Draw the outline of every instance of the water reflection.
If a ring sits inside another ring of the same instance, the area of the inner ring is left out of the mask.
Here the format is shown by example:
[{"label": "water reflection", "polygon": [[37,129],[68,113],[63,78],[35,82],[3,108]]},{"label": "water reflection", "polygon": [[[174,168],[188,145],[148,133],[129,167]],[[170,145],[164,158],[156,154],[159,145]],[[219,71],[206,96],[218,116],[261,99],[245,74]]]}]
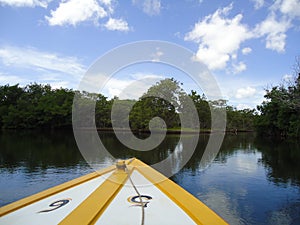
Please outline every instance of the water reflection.
[{"label": "water reflection", "polygon": [[[278,147],[276,152],[270,152],[266,149],[271,149],[270,145],[266,144],[269,147],[258,146],[261,140],[253,135],[249,134],[243,135],[226,135],[222,148],[214,162],[205,170],[201,170],[201,166],[198,164],[201,153],[201,144],[193,158],[184,169],[173,177],[174,180],[214,210],[231,224],[300,224],[300,197],[299,176],[300,171],[294,163],[300,159],[295,151],[299,152],[300,148],[297,144],[277,143],[273,145]],[[290,164],[279,173],[277,172],[284,164]],[[294,151],[290,151],[293,147]]]},{"label": "water reflection", "polygon": [[71,166],[86,165],[82,158],[72,137],[70,132],[46,132],[24,131],[7,131],[0,134],[0,143],[1,149],[0,154],[1,169],[6,169],[12,171],[18,167],[22,167],[30,173],[39,170],[45,170],[50,167],[61,168],[65,168]]},{"label": "water reflection", "polygon": [[219,189],[214,188],[210,188],[204,193],[198,193],[197,197],[203,201],[208,207],[213,208],[217,208],[214,206],[219,205],[218,210],[218,211],[222,212],[222,217],[226,219],[226,221],[230,224],[240,225],[241,224],[247,224],[245,220],[243,218],[240,213],[239,205],[237,201],[232,199],[228,194],[223,191]]},{"label": "water reflection", "polygon": [[255,141],[255,145],[258,150],[262,152],[262,159],[260,162],[265,166],[268,173],[268,178],[273,182],[278,185],[286,184],[291,182],[296,184],[294,185],[300,185],[300,163],[299,165],[300,159],[300,142],[294,141],[272,140],[268,139],[256,138]]},{"label": "water reflection", "polygon": [[[240,135],[227,135],[219,153],[213,162],[209,164],[211,156],[203,158],[204,152],[210,135],[201,135],[195,151],[192,157],[188,162],[172,179],[214,210],[231,224],[300,224],[300,164],[300,143],[265,139],[251,134],[244,134]],[[76,145],[72,132],[19,132],[0,132],[0,170],[1,174],[0,181],[0,205],[4,205],[16,200],[90,172],[92,171],[81,155]],[[102,142],[114,158],[125,158],[136,157],[149,164],[154,164],[166,158],[172,154],[170,161],[172,172],[176,171],[181,168],[186,156],[184,151],[191,146],[191,137],[187,134],[180,142],[179,135],[170,135],[154,150],[143,152],[131,150],[123,146],[116,138],[113,133],[99,133]],[[91,164],[101,168],[113,163],[113,158],[97,156],[88,159]]]}]

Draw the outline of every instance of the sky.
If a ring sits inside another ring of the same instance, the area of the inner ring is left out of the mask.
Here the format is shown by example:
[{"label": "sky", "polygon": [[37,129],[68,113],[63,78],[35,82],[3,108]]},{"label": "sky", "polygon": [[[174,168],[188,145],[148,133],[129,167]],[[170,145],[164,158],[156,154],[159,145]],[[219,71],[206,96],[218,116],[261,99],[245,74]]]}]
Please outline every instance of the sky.
[{"label": "sky", "polygon": [[[300,55],[300,0],[222,0],[184,0],[180,1],[162,0],[50,0],[0,0],[0,85],[13,84],[18,83],[22,86],[35,82],[43,84],[49,84],[54,88],[69,88],[76,89],[87,70],[100,57],[119,46],[134,42],[146,40],[160,40],[176,44],[194,52],[196,60],[206,65],[216,79],[224,97],[228,103],[240,109],[257,107],[264,99],[265,89],[279,84],[292,78],[295,58]],[[118,72],[107,84],[103,90],[103,94],[110,98],[119,94],[121,90],[142,77],[160,78],[173,77],[184,84],[184,88],[187,92],[198,87],[181,72],[164,64],[153,63],[142,65],[133,65]]]}]

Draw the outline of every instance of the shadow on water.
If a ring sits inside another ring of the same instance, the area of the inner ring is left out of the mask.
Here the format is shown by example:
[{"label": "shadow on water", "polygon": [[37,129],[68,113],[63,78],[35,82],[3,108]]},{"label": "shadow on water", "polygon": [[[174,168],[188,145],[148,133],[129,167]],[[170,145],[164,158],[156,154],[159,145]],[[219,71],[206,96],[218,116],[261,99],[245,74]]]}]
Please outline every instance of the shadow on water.
[{"label": "shadow on water", "polygon": [[[154,149],[149,151],[138,151],[130,149],[122,144],[116,137],[112,132],[108,133],[101,132],[100,131],[99,136],[103,143],[105,147],[114,158],[119,159],[125,159],[135,157],[141,160],[150,165],[158,162],[167,157],[173,152],[177,145],[179,140],[179,136],[177,135],[168,135],[168,137],[164,139],[160,145]],[[126,137],[127,133],[125,131],[124,133],[119,135],[123,135]],[[140,138],[144,138],[143,133]]]},{"label": "shadow on water", "polygon": [[261,160],[259,161],[265,168],[266,173],[268,181],[281,189],[279,190],[289,190],[293,187],[295,187],[295,196],[293,199],[289,197],[287,193],[283,193],[286,197],[286,201],[281,202],[278,207],[279,209],[274,212],[269,212],[268,216],[271,218],[267,221],[271,224],[289,224],[296,225],[300,224],[300,153],[300,141],[295,139],[291,140],[272,139],[268,139],[260,137],[257,137],[254,142],[256,147],[262,154]]},{"label": "shadow on water", "polygon": [[1,175],[0,180],[0,206],[4,205],[46,189],[78,177],[92,171],[82,157],[76,145],[72,132],[63,131],[47,132],[43,132],[19,130],[20,131],[0,131],[0,171]]},{"label": "shadow on water", "polygon": [[300,142],[296,140],[290,140],[268,139],[264,139],[260,137],[257,137],[254,142],[257,149],[262,152],[262,158],[260,162],[265,166],[268,175],[268,179],[272,182],[279,185],[291,183],[300,186]]},{"label": "shadow on water", "polygon": [[86,165],[86,164],[77,148],[72,132],[66,131],[39,132],[35,131],[15,131],[6,131],[1,133],[0,138],[0,144],[1,148],[0,155],[0,160],[1,164],[0,168],[10,170],[12,173],[16,167],[17,168],[21,166],[28,171],[28,173],[38,170],[45,170],[50,167],[61,168],[72,167],[80,165]]}]

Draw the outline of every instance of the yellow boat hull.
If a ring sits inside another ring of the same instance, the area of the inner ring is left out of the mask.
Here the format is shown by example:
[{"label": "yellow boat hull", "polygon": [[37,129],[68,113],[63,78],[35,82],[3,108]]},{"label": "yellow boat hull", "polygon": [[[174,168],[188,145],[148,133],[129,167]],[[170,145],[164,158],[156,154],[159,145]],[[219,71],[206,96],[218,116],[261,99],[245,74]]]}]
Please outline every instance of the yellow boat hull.
[{"label": "yellow boat hull", "polygon": [[224,220],[204,204],[192,195],[154,169],[137,159],[132,159],[121,161],[116,165],[111,166],[107,168],[84,176],[36,194],[0,208],[0,224],[98,224],[116,224],[120,225],[125,224],[145,224],[149,225],[166,224],[197,224],[218,225],[227,224]]}]

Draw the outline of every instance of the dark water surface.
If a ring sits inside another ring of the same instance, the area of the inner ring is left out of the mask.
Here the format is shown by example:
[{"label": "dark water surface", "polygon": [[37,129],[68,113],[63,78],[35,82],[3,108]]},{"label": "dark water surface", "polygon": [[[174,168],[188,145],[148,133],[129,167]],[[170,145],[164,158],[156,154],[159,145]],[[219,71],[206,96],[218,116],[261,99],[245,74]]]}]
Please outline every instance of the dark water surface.
[{"label": "dark water surface", "polygon": [[[300,224],[300,142],[285,141],[264,139],[251,134],[229,135],[225,137],[221,150],[211,164],[203,163],[202,156],[210,135],[201,135],[195,153],[185,166],[175,175],[170,178],[198,198],[224,218],[229,224]],[[93,171],[83,158],[77,147],[72,132],[61,131],[49,132],[19,131],[1,131],[0,136],[0,206],[2,206],[35,193],[70,180]],[[112,133],[100,133],[101,140],[112,155],[116,158],[123,158],[136,157],[149,164],[158,162],[173,154],[174,166],[183,167],[180,163],[185,149],[189,148],[189,134],[179,142],[179,135],[170,135],[154,150],[147,152],[139,152],[127,149],[121,144]],[[114,163],[111,158],[89,159],[89,163],[98,168],[102,168]]]}]

